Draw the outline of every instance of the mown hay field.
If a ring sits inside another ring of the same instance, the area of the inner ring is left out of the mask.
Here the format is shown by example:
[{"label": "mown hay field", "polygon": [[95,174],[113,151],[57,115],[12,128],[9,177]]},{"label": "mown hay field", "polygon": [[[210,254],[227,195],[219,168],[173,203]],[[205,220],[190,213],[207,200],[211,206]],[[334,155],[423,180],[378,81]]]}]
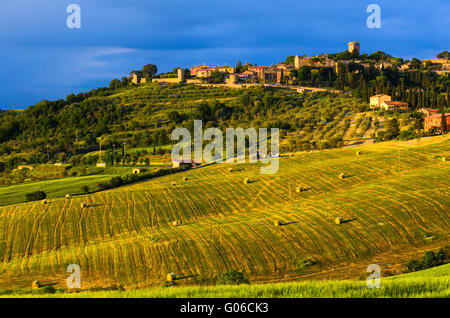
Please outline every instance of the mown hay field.
[{"label": "mown hay field", "polygon": [[[280,171],[274,175],[260,175],[260,166],[251,164],[213,165],[91,195],[51,200],[50,204],[28,203],[0,207],[0,289],[29,288],[33,279],[65,288],[67,264],[79,264],[82,269],[82,289],[117,286],[139,288],[163,285],[168,272],[186,278],[178,281],[179,285],[213,284],[218,274],[233,269],[244,272],[252,282],[277,282],[313,279],[360,279],[367,276],[366,269],[369,264],[378,263],[386,274],[402,273],[402,264],[430,249],[435,249],[448,245],[450,212],[449,180],[450,165],[442,163],[441,157],[450,154],[449,138],[435,137],[432,142],[383,143],[371,146],[297,154],[293,157],[280,157]],[[315,265],[304,268],[298,265],[305,259],[314,260]],[[334,224],[337,217],[344,218],[341,225]],[[274,220],[282,220],[282,226],[274,226]],[[297,186],[305,187],[306,191],[295,192]],[[246,177],[253,181],[248,184],[242,182]],[[79,208],[82,202],[87,202],[87,208]],[[362,152],[361,156],[355,156],[356,149]],[[338,179],[342,172],[347,178]],[[181,225],[173,226],[175,220]]]},{"label": "mown hay field", "polygon": [[38,293],[25,290],[15,291],[0,291],[0,297],[50,298],[54,297],[61,298],[446,298],[450,297],[450,264],[414,273],[385,278],[381,278],[379,288],[368,288],[366,281],[311,281],[288,283],[262,284],[229,286],[224,285],[203,287],[198,286],[142,289],[135,289],[123,291],[115,290],[73,293],[74,292]]}]

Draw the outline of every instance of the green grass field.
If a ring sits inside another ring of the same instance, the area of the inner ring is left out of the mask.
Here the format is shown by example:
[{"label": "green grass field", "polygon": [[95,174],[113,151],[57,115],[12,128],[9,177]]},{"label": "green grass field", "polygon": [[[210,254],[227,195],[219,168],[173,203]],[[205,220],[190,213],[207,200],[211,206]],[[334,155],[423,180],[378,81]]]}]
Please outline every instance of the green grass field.
[{"label": "green grass field", "polygon": [[109,180],[116,175],[93,175],[95,176],[70,177],[38,182],[28,183],[7,187],[0,187],[0,205],[7,205],[26,202],[26,194],[34,191],[41,190],[45,192],[50,199],[63,197],[67,194],[74,195],[78,195],[82,194],[81,187],[85,185],[89,187],[90,191],[96,191],[99,189],[97,183]]},{"label": "green grass field", "polygon": [[147,289],[139,289],[123,291],[114,290],[110,291],[72,293],[62,292],[57,292],[53,294],[36,294],[25,290],[17,292],[0,291],[0,297],[40,297],[77,298],[423,298],[427,297],[440,298],[450,298],[450,264],[448,264],[418,272],[386,278],[381,278],[381,288],[368,288],[366,281],[311,281],[296,283],[264,284],[250,285],[203,287],[171,287]]},{"label": "green grass field", "polygon": [[[293,157],[280,157],[280,171],[274,175],[260,175],[259,165],[233,164],[233,173],[228,171],[229,165],[214,165],[107,191],[65,199],[54,199],[50,204],[28,203],[0,207],[0,289],[28,289],[33,280],[57,284],[56,288],[65,288],[67,264],[80,264],[82,271],[83,289],[121,286],[128,288],[147,288],[164,284],[166,274],[173,272],[179,277],[192,277],[179,281],[179,286],[215,284],[218,274],[233,269],[244,272],[252,283],[291,282],[295,280],[330,280],[365,279],[367,266],[374,263],[379,264],[386,276],[402,273],[406,262],[428,250],[434,250],[449,244],[450,165],[442,162],[441,157],[450,154],[449,136],[424,139],[416,146],[417,141],[383,143],[370,146],[297,154]],[[305,259],[314,259],[317,265],[301,269],[298,264]],[[342,217],[346,223],[339,225],[334,223],[335,217]],[[432,293],[434,287],[423,286],[424,293]],[[307,191],[296,193],[296,186],[306,187]],[[81,209],[80,202],[88,202],[89,208]],[[342,180],[337,177],[343,172],[349,177]],[[172,226],[173,221],[183,222],[181,226]],[[244,184],[245,177],[252,180],[251,184]],[[276,220],[282,221],[282,226],[273,225]],[[363,151],[361,156],[354,155],[356,150]],[[442,288],[449,289],[447,279]],[[265,288],[252,285],[248,288]],[[181,180],[186,175],[189,181]]]},{"label": "green grass field", "polygon": [[[82,186],[89,186],[89,192],[95,192],[100,190],[98,183],[105,182],[116,176],[124,176],[132,173],[133,166],[126,167],[116,166],[112,166],[104,169],[93,167],[86,168],[86,176],[82,176],[61,178],[37,182],[32,182],[6,187],[0,187],[0,206],[4,205],[8,205],[27,202],[25,194],[39,190],[44,191],[49,199],[60,198],[64,198],[66,194],[70,194],[72,196],[84,194],[82,190]],[[155,170],[154,166],[144,167],[148,171]],[[78,171],[83,168],[75,168],[69,169],[69,173],[72,171]]]}]

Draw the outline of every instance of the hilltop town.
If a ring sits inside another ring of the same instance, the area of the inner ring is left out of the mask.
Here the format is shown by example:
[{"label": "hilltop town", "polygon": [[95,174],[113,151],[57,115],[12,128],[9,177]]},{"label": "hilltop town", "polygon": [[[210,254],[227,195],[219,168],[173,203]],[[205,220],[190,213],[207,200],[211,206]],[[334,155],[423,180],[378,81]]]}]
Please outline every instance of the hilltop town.
[{"label": "hilltop town", "polygon": [[[411,61],[393,57],[383,52],[379,51],[370,55],[361,53],[361,46],[359,42],[349,42],[347,50],[341,53],[311,56],[301,55],[290,56],[283,62],[268,66],[259,66],[248,63],[242,65],[239,61],[235,67],[229,66],[216,66],[200,65],[194,66],[189,69],[176,68],[173,73],[168,73],[147,77],[138,72],[132,72],[131,82],[137,85],[149,82],[168,83],[182,83],[202,85],[215,85],[233,88],[242,88],[260,85],[275,87],[285,87],[294,89],[301,93],[324,91],[333,93],[360,94],[364,101],[369,103],[371,109],[386,111],[406,111],[419,107],[425,116],[425,131],[438,130],[442,123],[441,117],[445,116],[446,124],[450,126],[450,114],[440,115],[436,106],[448,106],[448,86],[447,91],[446,102],[437,105],[430,105],[423,95],[427,93],[422,89],[416,90],[405,90],[405,81],[401,82],[403,92],[388,88],[389,94],[378,87],[370,89],[370,85],[363,74],[377,72],[381,75],[387,74],[388,80],[390,75],[408,72],[425,72],[435,77],[448,76],[450,72],[450,53],[446,51],[441,53],[435,58],[420,60],[414,58]],[[355,88],[356,91],[345,91],[345,81],[348,76],[352,77],[347,88]],[[332,85],[344,77],[338,85]],[[319,80],[314,83],[314,76]],[[360,85],[355,84],[359,79]],[[437,104],[437,100],[430,102]],[[306,87],[305,83],[311,84]]]},{"label": "hilltop town", "polygon": [[[248,63],[244,65],[239,64],[235,67],[229,66],[216,66],[200,65],[191,67],[188,71],[178,68],[177,76],[165,77],[163,75],[174,75],[169,73],[152,78],[151,81],[173,83],[180,82],[193,83],[197,84],[207,82],[207,79],[215,74],[222,73],[226,74],[222,82],[230,86],[260,83],[284,85],[294,84],[298,77],[297,71],[304,67],[310,67],[318,69],[331,69],[337,74],[342,70],[343,66],[356,65],[355,67],[368,70],[372,67],[380,71],[385,70],[390,68],[402,72],[415,69],[423,68],[434,72],[439,75],[450,74],[450,54],[447,52],[443,52],[440,58],[433,58],[420,61],[416,59],[410,61],[392,57],[380,51],[375,53],[370,56],[366,54],[360,55],[360,42],[349,42],[347,51],[337,54],[323,54],[315,56],[297,55],[288,57],[286,61],[274,65],[266,66],[259,66]],[[132,79],[133,83],[138,84],[147,82],[148,78],[133,72]]]}]

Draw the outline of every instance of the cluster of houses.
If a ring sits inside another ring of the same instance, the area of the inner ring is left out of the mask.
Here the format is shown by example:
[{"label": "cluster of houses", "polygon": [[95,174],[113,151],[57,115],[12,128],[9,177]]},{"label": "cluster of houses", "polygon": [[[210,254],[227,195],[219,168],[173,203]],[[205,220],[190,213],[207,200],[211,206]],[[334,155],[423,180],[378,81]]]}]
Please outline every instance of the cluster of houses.
[{"label": "cluster of houses", "polygon": [[[436,109],[427,108],[423,108],[421,109],[422,115],[423,113],[425,117],[424,124],[424,130],[427,132],[431,130],[435,129],[439,131],[441,127],[442,119],[442,113],[441,113]],[[445,113],[445,116],[447,127],[450,127],[450,113]]]},{"label": "cluster of houses", "polygon": [[[244,65],[245,71],[238,73],[236,72],[236,68],[228,66],[213,66],[203,65],[195,66],[190,69],[190,75],[199,78],[205,78],[211,76],[212,72],[217,71],[230,74],[227,80],[227,84],[232,85],[242,83],[253,83],[258,81],[262,81],[268,83],[281,83],[286,79],[290,79],[291,73],[295,69],[299,69],[303,66],[325,67],[334,68],[337,72],[339,64],[348,64],[353,61],[341,61],[337,62],[331,59],[329,59],[327,54],[310,57],[306,56],[295,56],[293,64],[280,63],[269,66],[259,66],[248,64]],[[360,45],[358,42],[350,42],[348,49],[350,53],[356,52],[359,53]]]},{"label": "cluster of houses", "polygon": [[441,65],[440,69],[434,70],[437,74],[441,75],[448,74],[450,73],[450,59],[438,58],[436,59],[426,59],[422,61],[423,66],[424,65],[428,62],[432,62],[430,63]]},{"label": "cluster of houses", "polygon": [[[370,97],[370,105],[371,109],[389,111],[408,110],[409,104],[405,102],[397,101],[392,101],[391,96],[383,94],[378,94]],[[441,127],[442,115],[437,109],[427,108],[423,108],[419,111],[425,116],[424,123],[424,130],[427,132],[431,130],[435,129],[439,130]],[[447,127],[450,127],[450,112],[445,114],[447,125]]]},{"label": "cluster of houses", "polygon": [[409,104],[405,102],[397,101],[392,101],[392,100],[391,96],[383,94],[378,94],[371,97],[370,98],[370,105],[371,109],[375,109],[380,110],[389,111],[408,110],[409,106]]},{"label": "cluster of houses", "polygon": [[283,78],[289,77],[291,71],[295,68],[292,66],[280,63],[272,66],[255,66],[248,64],[244,65],[245,71],[236,74],[236,68],[227,66],[217,66],[211,67],[207,65],[194,66],[190,70],[191,76],[195,76],[198,78],[205,78],[210,76],[212,72],[217,71],[225,73],[229,73],[229,77],[227,80],[227,84],[234,85],[232,84],[247,83],[253,83],[259,80],[266,82],[281,83]]},{"label": "cluster of houses", "polygon": [[[358,60],[342,60],[336,61],[332,59],[326,54],[313,56],[300,56],[296,55],[293,64],[287,64],[281,63],[269,66],[255,66],[247,64],[243,67],[247,70],[243,72],[237,73],[236,68],[228,66],[215,66],[211,67],[207,65],[203,65],[195,66],[190,69],[191,76],[199,78],[209,77],[213,71],[218,71],[230,74],[227,84],[251,83],[259,80],[271,83],[282,83],[284,79],[291,79],[291,70],[299,69],[303,66],[308,66],[329,68],[333,68],[339,74],[339,66],[352,63],[359,64],[365,68],[369,68],[372,66],[380,70],[386,69],[391,67],[396,68],[400,71],[405,71],[410,68],[409,63],[400,64],[389,61],[381,61],[375,64]],[[450,59],[428,59],[422,61],[423,66],[429,62],[437,65],[441,65],[440,69],[433,70],[440,75],[450,73]],[[350,42],[348,45],[348,52],[360,54],[360,42]]]},{"label": "cluster of houses", "polygon": [[[192,78],[186,79],[184,75],[184,69],[178,69],[177,76],[162,78],[155,77],[150,80],[153,82],[178,83],[189,83],[200,84],[202,79],[210,77],[213,72],[216,71],[229,74],[225,84],[232,85],[254,83],[261,81],[267,83],[276,83],[280,84],[292,78],[292,71],[303,66],[311,66],[321,68],[332,68],[339,74],[340,65],[354,63],[359,64],[365,68],[369,68],[372,66],[380,70],[392,67],[396,68],[400,71],[405,71],[409,69],[409,63],[397,64],[390,61],[381,61],[375,64],[355,59],[334,61],[326,54],[312,56],[295,56],[293,64],[280,63],[269,66],[258,66],[247,63],[244,67],[245,71],[238,73],[235,67],[227,66],[216,66],[200,65],[190,68],[190,74]],[[439,69],[433,70],[440,75],[450,73],[450,59],[440,59],[431,59],[423,60],[422,64],[432,63],[437,66],[441,65]],[[347,52],[360,54],[360,42],[349,42]],[[139,84],[146,83],[149,79],[138,74],[132,74],[132,83]],[[393,104],[389,107],[405,107]]]}]

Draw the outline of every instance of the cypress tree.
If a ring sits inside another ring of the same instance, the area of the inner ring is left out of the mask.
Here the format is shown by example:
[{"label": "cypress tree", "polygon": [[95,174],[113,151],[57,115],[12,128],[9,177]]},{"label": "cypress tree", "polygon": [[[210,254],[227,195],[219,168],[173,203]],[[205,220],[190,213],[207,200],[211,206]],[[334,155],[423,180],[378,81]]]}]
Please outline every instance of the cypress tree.
[{"label": "cypress tree", "polygon": [[441,109],[441,126],[442,134],[444,134],[448,131],[447,122],[445,114],[445,110],[443,106]]},{"label": "cypress tree", "polygon": [[416,91],[413,91],[412,93],[411,104],[413,108],[416,108],[417,104],[417,96]]}]

